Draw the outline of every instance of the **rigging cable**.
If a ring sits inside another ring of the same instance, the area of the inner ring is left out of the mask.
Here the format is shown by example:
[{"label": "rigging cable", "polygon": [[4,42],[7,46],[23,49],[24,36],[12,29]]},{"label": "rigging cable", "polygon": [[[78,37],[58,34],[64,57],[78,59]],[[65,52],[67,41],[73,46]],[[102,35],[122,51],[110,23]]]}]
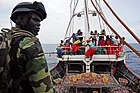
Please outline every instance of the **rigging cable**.
[{"label": "rigging cable", "polygon": [[127,30],[135,39],[136,41],[137,39],[137,41],[140,45],[140,39],[131,31],[133,30],[129,30],[131,29],[121,20],[113,10],[105,0],[103,0],[104,2],[113,14],[118,20]]},{"label": "rigging cable", "polygon": [[[96,1],[96,3],[98,5],[99,9],[105,19],[107,21],[106,17],[105,16],[102,9],[100,4],[98,4],[97,0],[95,0]],[[109,30],[108,26],[106,25],[107,29],[108,30],[109,34],[112,32]],[[104,21],[102,20],[103,28],[105,29]],[[100,0],[99,0],[100,1]],[[99,16],[99,15],[98,16]],[[100,18],[100,17],[99,17]]]},{"label": "rigging cable", "polygon": [[[103,30],[101,29],[105,27],[102,27],[101,22],[99,14],[98,17],[100,26],[100,30]],[[96,2],[96,7],[98,4],[97,0],[95,0]]]},{"label": "rigging cable", "polygon": [[[72,7],[73,0],[71,0],[70,5],[70,19],[72,14],[73,16],[72,12],[73,14]],[[71,31],[72,33],[72,27],[71,29],[72,25],[69,30],[69,34],[67,35],[69,38]]]},{"label": "rigging cable", "polygon": [[[68,25],[65,36],[64,40],[67,36],[68,32],[68,31],[70,27],[72,20],[73,22],[73,17],[77,14],[73,14],[75,13],[75,10],[79,1],[80,0],[77,0],[76,4],[74,6],[73,11],[70,11],[73,13],[70,15],[73,15],[69,17],[71,17],[69,22]],[[70,8],[71,8],[72,2],[74,0],[72,0],[70,4]],[[70,33],[73,31],[70,31],[69,34],[70,36]]]},{"label": "rigging cable", "polygon": [[135,49],[135,48],[130,45],[125,41],[124,41],[122,37],[121,39],[121,37],[114,29],[105,19],[101,14],[97,8],[96,7],[92,0],[91,1],[92,5],[93,5],[97,12],[106,24],[116,35],[121,41],[125,44],[132,50],[139,56],[140,56],[140,52]]},{"label": "rigging cable", "polygon": [[[69,38],[71,34],[72,34],[74,30],[74,17],[73,19],[70,26],[69,36]],[[73,10],[71,14],[72,15],[76,14],[75,13],[75,10],[77,6],[78,3],[78,0],[77,1],[75,0],[74,0],[73,5],[73,9],[71,8]]]},{"label": "rigging cable", "polygon": [[[86,2],[84,2],[85,8],[84,12],[86,13],[84,14],[86,18],[87,28],[86,30],[88,31],[88,34],[84,36],[90,35],[89,34],[90,28],[89,21],[88,12],[87,1],[87,0],[83,0]],[[85,37],[85,39],[88,39],[88,37]],[[86,34],[86,31],[85,32]]]}]

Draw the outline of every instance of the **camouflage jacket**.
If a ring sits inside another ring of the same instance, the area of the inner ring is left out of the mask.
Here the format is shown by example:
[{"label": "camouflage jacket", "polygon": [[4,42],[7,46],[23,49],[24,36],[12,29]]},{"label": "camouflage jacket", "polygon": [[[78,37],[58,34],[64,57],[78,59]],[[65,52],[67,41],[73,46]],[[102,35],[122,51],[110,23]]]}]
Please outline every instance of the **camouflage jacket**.
[{"label": "camouflage jacket", "polygon": [[[12,61],[11,60],[10,67],[16,70],[11,70],[11,78],[13,75],[13,81],[18,81],[23,80],[23,82],[25,78],[23,79],[21,78],[26,76],[32,89],[33,89],[34,93],[53,93],[53,86],[49,70],[48,69],[47,60],[46,62],[45,56],[42,49],[41,45],[38,38],[28,31],[22,30],[18,28],[13,28],[11,29],[13,33],[13,38],[11,44],[10,56]],[[20,87],[21,89],[23,84],[23,87],[27,85],[25,84],[20,83]],[[20,38],[21,37],[23,38]],[[16,46],[18,47],[15,47]],[[13,56],[14,55],[16,56]]]}]

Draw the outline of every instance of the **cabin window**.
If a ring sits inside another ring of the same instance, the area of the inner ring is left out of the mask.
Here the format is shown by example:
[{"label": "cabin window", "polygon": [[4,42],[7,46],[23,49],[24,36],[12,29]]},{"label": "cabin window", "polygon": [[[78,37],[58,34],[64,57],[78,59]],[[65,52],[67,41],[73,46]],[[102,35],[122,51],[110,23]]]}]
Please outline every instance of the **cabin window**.
[{"label": "cabin window", "polygon": [[93,64],[92,62],[91,69],[92,72],[103,73],[111,73],[111,64],[108,62],[104,63],[100,62],[102,63],[98,63],[94,62]]},{"label": "cabin window", "polygon": [[85,67],[84,63],[70,63],[72,62],[68,63],[67,68],[67,72],[70,73],[81,73],[85,72]]}]

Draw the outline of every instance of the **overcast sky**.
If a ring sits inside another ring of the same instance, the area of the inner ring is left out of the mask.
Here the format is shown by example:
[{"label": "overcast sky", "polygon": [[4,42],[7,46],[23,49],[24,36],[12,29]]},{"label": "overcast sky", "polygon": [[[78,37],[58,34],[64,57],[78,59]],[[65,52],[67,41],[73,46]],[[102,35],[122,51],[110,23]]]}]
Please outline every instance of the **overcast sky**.
[{"label": "overcast sky", "polygon": [[[41,29],[38,36],[42,44],[55,44],[59,43],[62,38],[63,40],[66,31],[70,16],[69,13],[69,4],[71,0],[36,0],[37,1],[41,1],[45,6],[47,13],[47,17],[41,24]],[[125,22],[136,35],[140,38],[140,4],[140,0],[106,0],[111,6],[115,11],[120,18]],[[0,0],[0,28],[6,27],[11,28],[10,19],[10,17],[9,19],[12,10],[17,3],[24,1],[28,1],[33,2],[34,0]],[[128,32],[122,27],[118,23],[108,10],[105,6],[104,4],[100,4],[104,6],[102,7],[105,12],[106,17],[111,24],[118,32],[121,36],[124,36],[129,43],[136,42],[133,38],[134,37],[130,36]],[[84,0],[80,0],[78,1],[82,1]],[[14,24],[13,25],[14,27]]]}]

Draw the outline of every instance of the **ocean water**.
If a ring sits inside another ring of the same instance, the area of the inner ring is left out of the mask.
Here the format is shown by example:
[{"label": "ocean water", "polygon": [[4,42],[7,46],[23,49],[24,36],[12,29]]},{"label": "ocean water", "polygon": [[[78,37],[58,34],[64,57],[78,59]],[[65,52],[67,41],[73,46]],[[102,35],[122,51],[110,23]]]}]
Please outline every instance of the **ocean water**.
[{"label": "ocean water", "polygon": [[[140,57],[135,54],[134,52],[129,52],[131,50],[129,48],[125,46],[125,50],[128,51],[126,54],[126,63],[129,68],[138,75],[140,76]],[[57,56],[56,54],[45,54],[48,64],[50,70],[52,68],[57,64],[57,61],[58,63]],[[45,53],[47,53],[56,52],[56,48],[58,44],[43,44],[43,49]],[[139,52],[140,50],[140,44],[135,43],[131,43],[131,45],[137,49]]]}]

